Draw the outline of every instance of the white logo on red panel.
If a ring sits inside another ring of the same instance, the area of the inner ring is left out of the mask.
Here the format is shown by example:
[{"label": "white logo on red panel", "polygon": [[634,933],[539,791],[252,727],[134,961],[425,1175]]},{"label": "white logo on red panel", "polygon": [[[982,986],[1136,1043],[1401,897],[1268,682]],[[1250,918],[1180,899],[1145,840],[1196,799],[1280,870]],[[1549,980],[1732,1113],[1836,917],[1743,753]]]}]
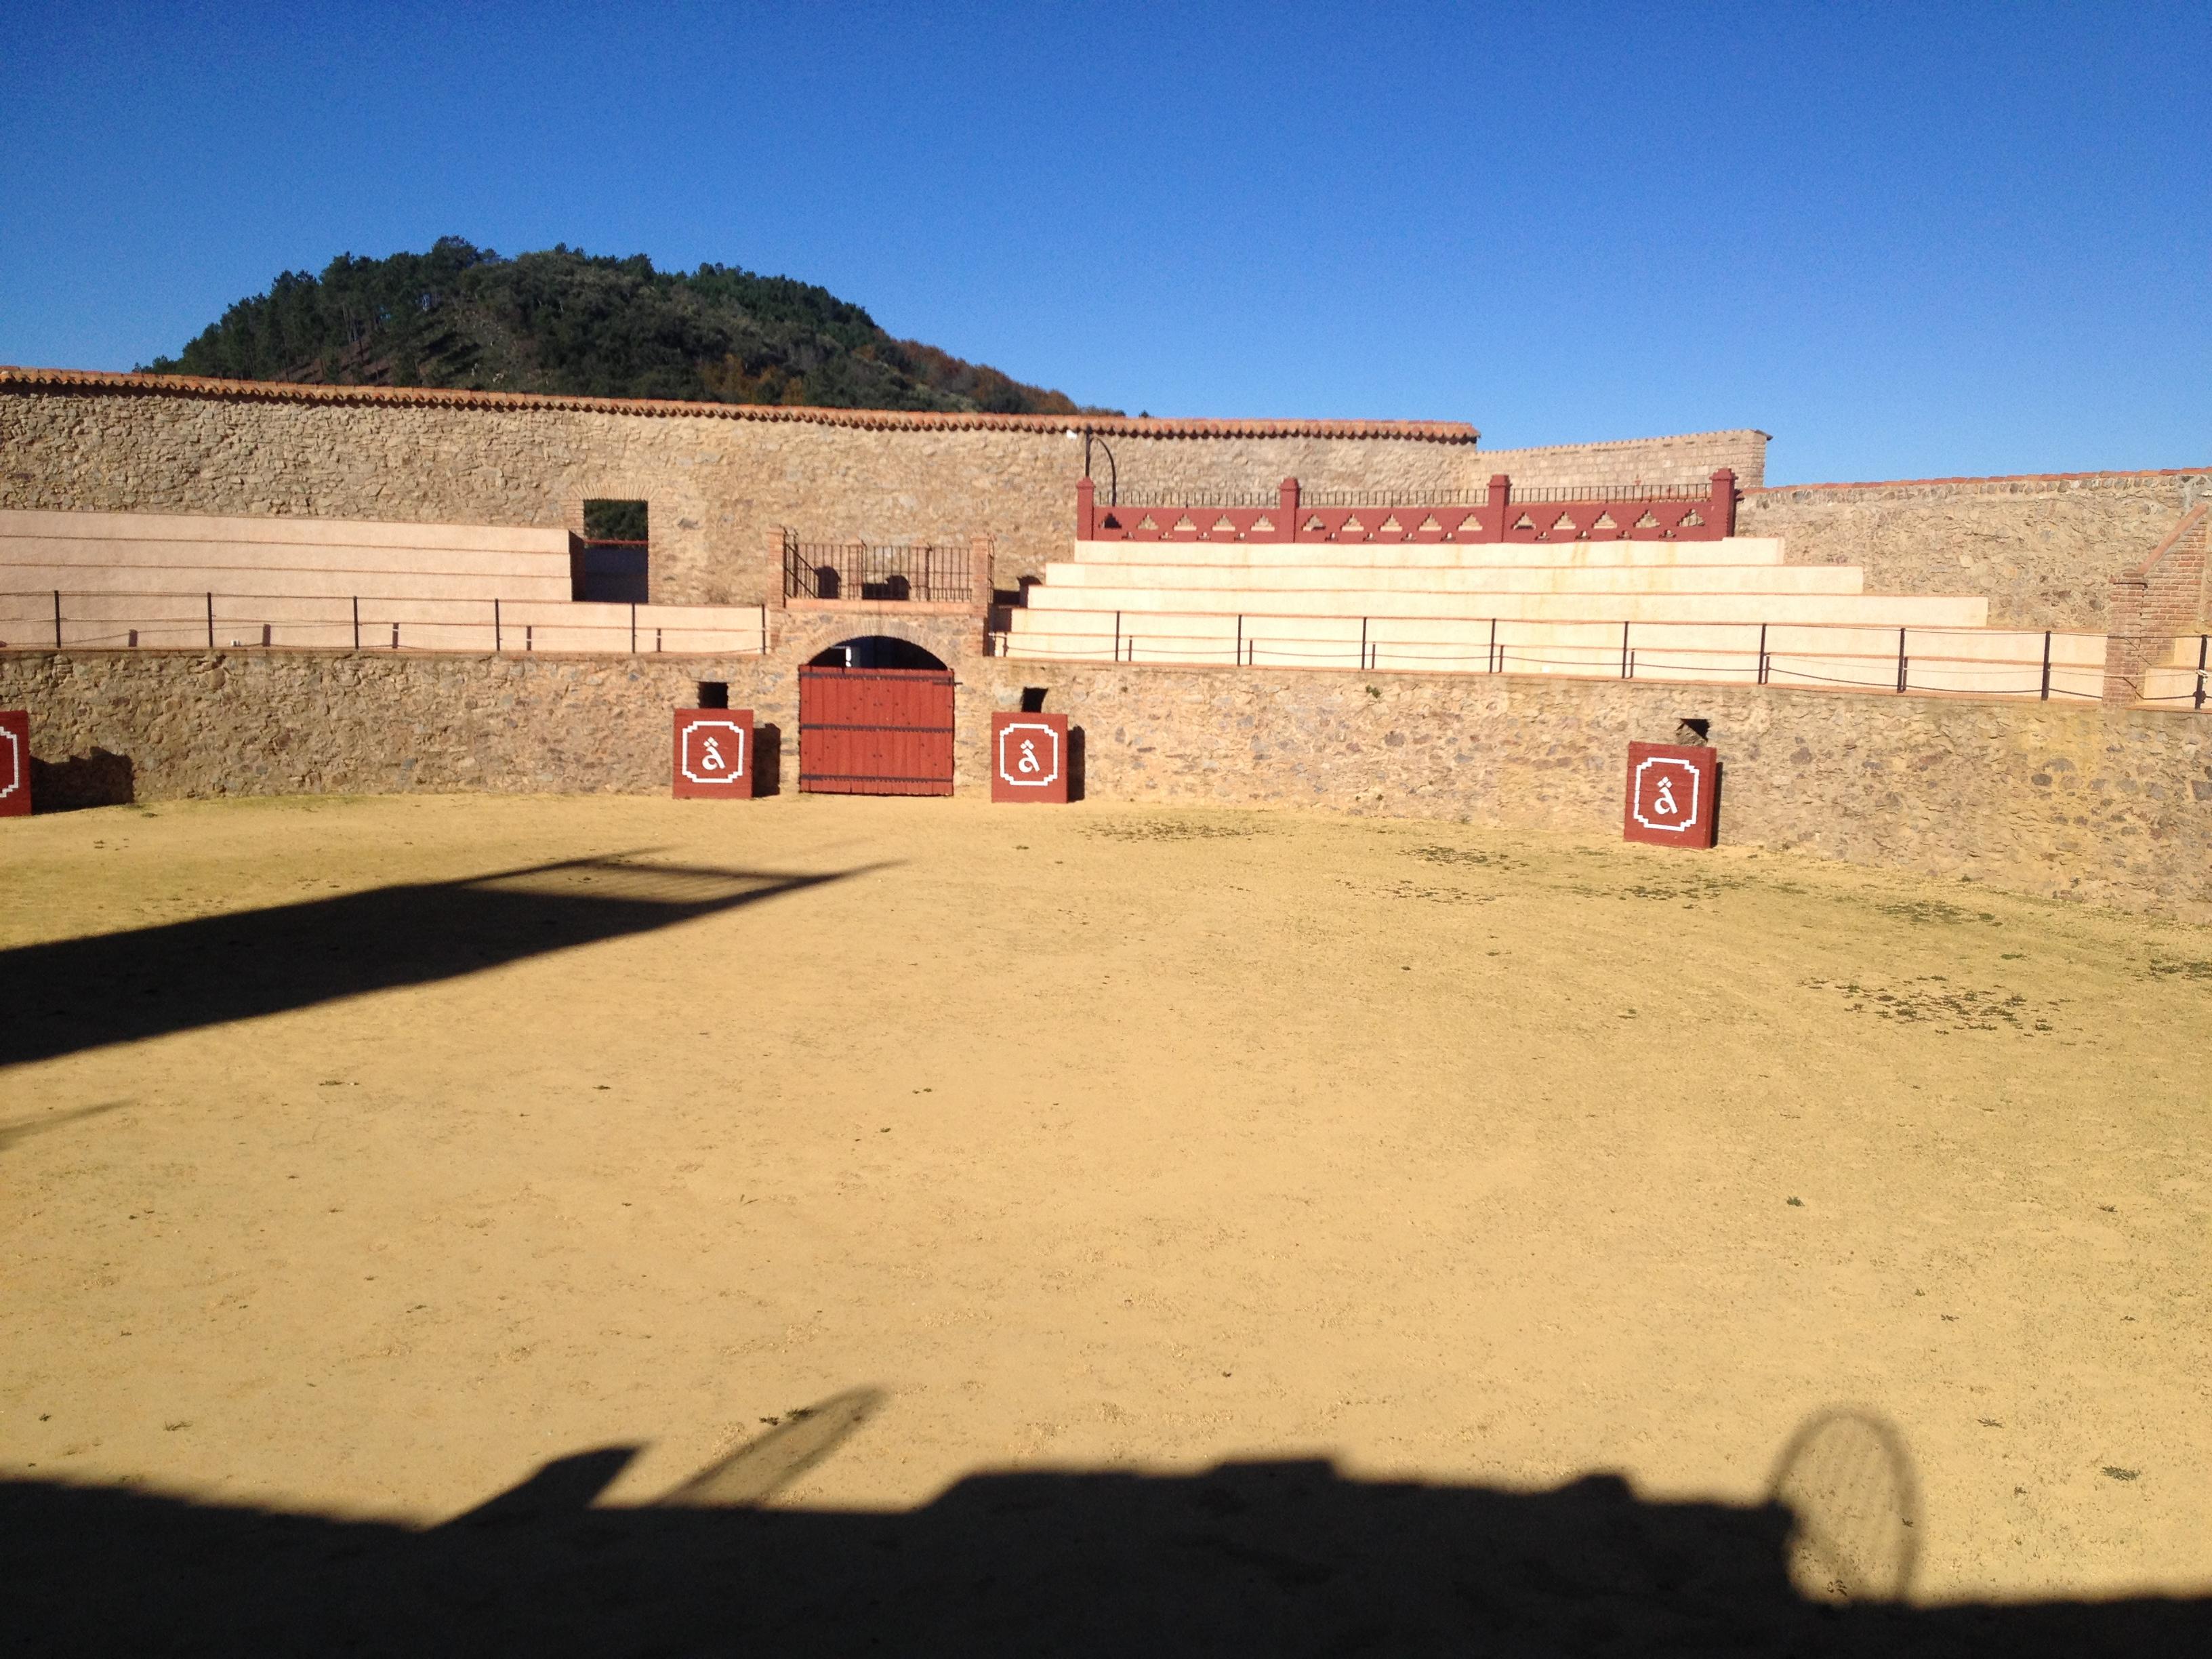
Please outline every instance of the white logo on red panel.
[{"label": "white logo on red panel", "polygon": [[1005,725],[999,733],[998,769],[1000,779],[1010,787],[1048,787],[1060,777],[1060,733],[1047,723],[1016,723]]},{"label": "white logo on red panel", "polygon": [[0,799],[15,794],[22,786],[26,769],[21,744],[16,733],[10,728],[0,726],[0,745],[4,745],[6,755],[5,764],[0,764]]},{"label": "white logo on red panel", "polygon": [[1654,757],[1641,762],[1635,772],[1631,808],[1636,821],[1648,830],[1667,832],[1685,832],[1695,826],[1698,817],[1700,774],[1697,765],[1680,758]]},{"label": "white logo on red panel", "polygon": [[685,779],[697,785],[726,785],[741,781],[744,775],[744,727],[728,720],[702,720],[688,723],[683,730],[679,762]]}]

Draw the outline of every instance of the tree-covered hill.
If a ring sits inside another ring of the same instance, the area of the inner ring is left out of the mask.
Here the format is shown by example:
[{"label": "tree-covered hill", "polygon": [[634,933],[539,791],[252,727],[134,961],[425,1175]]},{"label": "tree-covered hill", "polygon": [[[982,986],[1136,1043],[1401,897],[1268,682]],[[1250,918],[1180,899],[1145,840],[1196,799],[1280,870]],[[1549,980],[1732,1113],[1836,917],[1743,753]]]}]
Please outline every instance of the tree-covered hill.
[{"label": "tree-covered hill", "polygon": [[1080,412],[1072,399],[919,343],[892,338],[863,309],[811,284],[711,264],[688,273],[657,271],[647,257],[598,258],[563,246],[508,258],[449,236],[425,253],[368,259],[340,255],[320,273],[283,272],[266,293],[240,301],[175,356],[144,366],[154,371],[246,380],[405,386],[837,407],[1060,414]]}]

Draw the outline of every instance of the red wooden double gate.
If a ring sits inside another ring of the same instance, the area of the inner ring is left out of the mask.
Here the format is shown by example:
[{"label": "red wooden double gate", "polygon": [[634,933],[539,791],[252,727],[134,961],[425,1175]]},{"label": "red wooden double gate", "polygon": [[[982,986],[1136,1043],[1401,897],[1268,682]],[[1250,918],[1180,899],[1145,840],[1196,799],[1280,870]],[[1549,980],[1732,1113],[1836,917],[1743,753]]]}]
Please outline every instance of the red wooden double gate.
[{"label": "red wooden double gate", "polygon": [[799,788],[805,792],[874,794],[951,795],[953,792],[954,676],[947,670],[802,666],[799,671]]}]

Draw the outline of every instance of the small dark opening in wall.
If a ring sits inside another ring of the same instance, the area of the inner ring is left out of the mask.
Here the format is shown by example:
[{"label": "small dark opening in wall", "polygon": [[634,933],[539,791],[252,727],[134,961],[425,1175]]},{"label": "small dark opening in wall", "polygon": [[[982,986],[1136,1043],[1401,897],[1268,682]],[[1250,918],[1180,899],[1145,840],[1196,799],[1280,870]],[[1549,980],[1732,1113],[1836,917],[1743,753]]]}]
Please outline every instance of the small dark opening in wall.
[{"label": "small dark opening in wall", "polygon": [[727,682],[702,681],[696,683],[696,701],[695,707],[704,709],[726,709],[730,706]]},{"label": "small dark opening in wall", "polygon": [[649,600],[649,512],[646,501],[587,500],[583,503],[584,529],[574,581],[574,597],[578,601],[642,604]]},{"label": "small dark opening in wall", "polygon": [[1048,689],[1043,687],[1024,687],[1021,694],[1020,712],[1031,714],[1042,712]]},{"label": "small dark opening in wall", "polygon": [[1709,736],[1711,722],[1707,718],[1686,718],[1680,720],[1675,736],[1676,743],[1686,745],[1707,745],[1710,741]]}]

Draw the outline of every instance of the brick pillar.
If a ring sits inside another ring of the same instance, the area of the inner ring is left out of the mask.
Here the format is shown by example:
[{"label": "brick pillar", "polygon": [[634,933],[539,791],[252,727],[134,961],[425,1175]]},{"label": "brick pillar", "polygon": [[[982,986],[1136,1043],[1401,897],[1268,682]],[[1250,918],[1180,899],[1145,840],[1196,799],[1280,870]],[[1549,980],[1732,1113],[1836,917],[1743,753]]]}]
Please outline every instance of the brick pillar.
[{"label": "brick pillar", "polygon": [[1711,516],[1720,526],[1720,534],[1724,538],[1734,536],[1737,494],[1735,476],[1732,469],[1723,467],[1715,471],[1711,477],[1712,501]]},{"label": "brick pillar", "polygon": [[1297,521],[1301,513],[1301,487],[1299,480],[1294,477],[1283,478],[1279,488],[1279,539],[1286,542],[1295,541],[1297,534]]},{"label": "brick pillar", "polygon": [[1497,474],[1491,477],[1488,488],[1489,502],[1497,514],[1490,538],[1493,542],[1504,542],[1507,538],[1507,527],[1511,519],[1511,482],[1509,475]]},{"label": "brick pillar", "polygon": [[2142,696],[2148,669],[2158,662],[2177,635],[2199,631],[2206,621],[2208,563],[2212,563],[2212,507],[2202,503],[2191,511],[2146,561],[2112,578],[2103,702],[2108,704],[2129,705]]},{"label": "brick pillar", "polygon": [[1079,480],[1077,486],[1076,538],[1085,541],[1095,539],[1095,486],[1091,478],[1086,476]]},{"label": "brick pillar", "polygon": [[2150,651],[2146,636],[2146,603],[2149,582],[2134,571],[2112,578],[2109,586],[2108,627],[2102,698],[2105,704],[2130,705],[2141,694],[2144,672],[2149,665]]}]

